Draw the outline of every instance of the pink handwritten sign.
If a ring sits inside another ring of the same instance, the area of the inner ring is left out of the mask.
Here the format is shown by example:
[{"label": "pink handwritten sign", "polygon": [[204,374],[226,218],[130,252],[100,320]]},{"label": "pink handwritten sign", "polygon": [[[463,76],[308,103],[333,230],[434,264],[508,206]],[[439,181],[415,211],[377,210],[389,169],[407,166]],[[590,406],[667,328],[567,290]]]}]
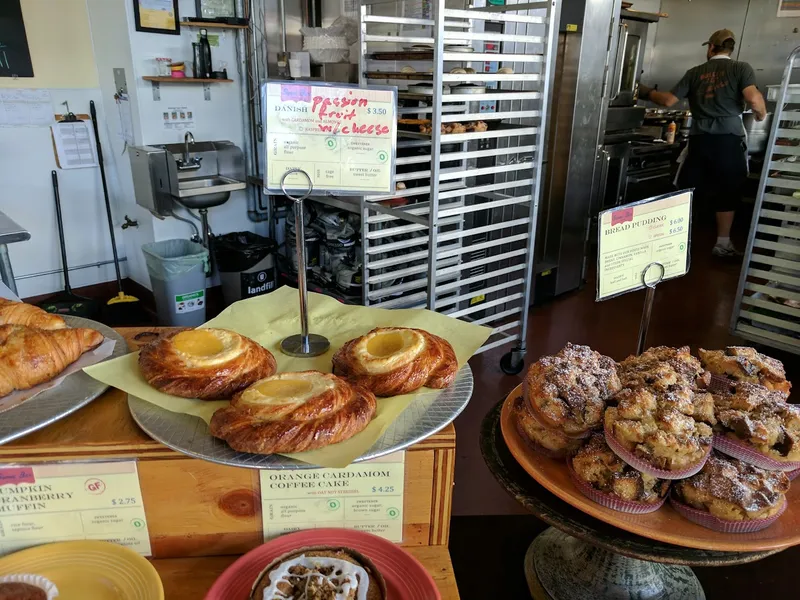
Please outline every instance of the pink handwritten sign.
[{"label": "pink handwritten sign", "polygon": [[616,210],[611,213],[611,226],[613,226],[633,220],[634,212],[634,207]]},{"label": "pink handwritten sign", "polygon": [[280,85],[281,93],[281,101],[310,102],[311,100],[311,86],[303,85]]},{"label": "pink handwritten sign", "polygon": [[18,468],[8,468],[0,469],[0,485],[8,484],[35,483],[35,477],[32,467],[22,467]]}]

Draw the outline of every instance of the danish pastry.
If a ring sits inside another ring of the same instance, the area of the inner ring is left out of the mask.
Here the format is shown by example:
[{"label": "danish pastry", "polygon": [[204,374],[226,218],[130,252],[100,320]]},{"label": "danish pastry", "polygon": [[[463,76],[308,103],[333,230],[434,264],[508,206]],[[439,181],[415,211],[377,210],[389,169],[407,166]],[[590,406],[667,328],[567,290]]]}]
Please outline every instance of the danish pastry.
[{"label": "danish pastry", "polygon": [[21,302],[0,298],[0,325],[13,324],[50,330],[66,328],[66,323],[62,317],[45,311],[39,307]]},{"label": "danish pastry", "polygon": [[215,412],[210,423],[211,434],[226,441],[235,451],[260,454],[303,452],[343,441],[363,430],[375,416],[377,405],[375,395],[363,388],[352,385],[337,376],[316,371],[282,373],[262,379],[234,396],[230,405]]},{"label": "danish pastry", "polygon": [[25,390],[53,379],[79,358],[82,354],[95,348],[103,342],[103,335],[96,330],[83,328],[54,330],[43,330],[17,325],[0,325],[0,398],[16,390]]},{"label": "danish pastry", "polygon": [[320,546],[300,549],[275,559],[260,574],[254,585],[250,596],[250,600],[285,600],[291,598],[314,600],[386,600],[388,596],[385,582],[374,564],[362,554],[351,548]]},{"label": "danish pastry", "polygon": [[183,331],[162,337],[144,347],[140,352],[139,363],[142,374],[149,384],[162,392],[182,397],[207,400],[228,398],[255,382],[276,372],[276,360],[269,351],[250,339],[229,330],[208,328]]},{"label": "danish pastry", "polygon": [[458,366],[454,350],[446,340],[420,329],[402,328],[376,328],[365,335],[347,342],[333,356],[333,372],[354,384],[363,386],[376,395],[382,397],[406,394],[424,386],[439,389],[449,386],[456,377]]},{"label": "danish pastry", "polygon": [[699,349],[700,359],[704,368],[709,371],[712,375],[735,382],[744,382],[761,385],[769,389],[780,392],[784,397],[788,397],[791,387],[791,383],[787,381],[784,367],[781,362],[758,352],[752,347],[729,346],[725,350],[711,351]]}]

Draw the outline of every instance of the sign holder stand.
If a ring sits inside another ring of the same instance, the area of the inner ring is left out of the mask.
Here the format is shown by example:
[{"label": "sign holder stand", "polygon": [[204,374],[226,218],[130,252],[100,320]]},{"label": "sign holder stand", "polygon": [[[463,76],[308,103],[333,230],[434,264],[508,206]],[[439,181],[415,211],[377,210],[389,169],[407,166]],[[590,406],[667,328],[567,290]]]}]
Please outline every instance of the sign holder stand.
[{"label": "sign holder stand", "polygon": [[[297,274],[300,310],[300,317],[301,333],[290,336],[282,340],[280,346],[283,353],[289,356],[303,358],[314,357],[325,353],[330,347],[329,339],[317,334],[310,334],[308,328],[308,305],[306,271],[306,255],[303,210],[303,201],[313,193],[313,182],[307,172],[297,167],[286,171],[282,177],[280,183],[281,189],[285,197],[293,201],[294,205],[297,262],[298,268]],[[285,186],[285,181],[288,176],[295,173],[302,174],[308,181],[308,189],[304,195],[295,197],[289,194]]]},{"label": "sign holder stand", "polygon": [[[640,355],[644,351],[649,327],[656,287],[663,279],[665,274],[665,268],[663,264],[659,262],[652,262],[646,266],[642,273],[642,282],[646,289],[646,293],[640,328],[636,355]],[[656,266],[660,268],[660,273],[656,280],[650,283],[647,282],[647,274],[650,268]]]}]

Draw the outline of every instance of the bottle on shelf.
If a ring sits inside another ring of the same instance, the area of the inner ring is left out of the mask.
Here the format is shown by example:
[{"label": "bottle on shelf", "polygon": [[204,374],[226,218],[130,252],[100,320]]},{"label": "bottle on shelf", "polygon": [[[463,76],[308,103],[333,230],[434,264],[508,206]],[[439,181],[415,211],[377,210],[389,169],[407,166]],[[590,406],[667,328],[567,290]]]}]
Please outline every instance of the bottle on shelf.
[{"label": "bottle on shelf", "polygon": [[199,45],[200,63],[200,72],[199,77],[208,79],[212,77],[212,68],[211,49],[207,34],[207,29],[201,28],[199,33],[200,37]]},{"label": "bottle on shelf", "polygon": [[670,144],[674,143],[677,130],[677,124],[672,120],[667,127],[665,137],[665,141]]}]

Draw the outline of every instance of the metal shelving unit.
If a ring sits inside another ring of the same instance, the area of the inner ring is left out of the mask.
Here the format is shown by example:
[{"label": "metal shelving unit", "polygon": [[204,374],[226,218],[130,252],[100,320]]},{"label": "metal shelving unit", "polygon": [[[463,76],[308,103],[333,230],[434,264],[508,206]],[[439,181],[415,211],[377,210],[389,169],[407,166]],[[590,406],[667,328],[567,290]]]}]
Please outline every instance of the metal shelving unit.
[{"label": "metal shelving unit", "polygon": [[778,91],[771,132],[766,152],[767,160],[762,171],[746,252],[737,292],[730,328],[734,334],[754,342],[800,354],[800,63],[800,46],[788,58],[781,86]]},{"label": "metal shelving unit", "polygon": [[[480,352],[514,343],[514,347],[500,362],[505,372],[516,373],[522,369],[531,292],[536,222],[543,181],[542,164],[556,50],[560,1],[520,2],[509,0],[503,6],[486,6],[486,1],[472,0],[473,8],[454,8],[451,0],[433,0],[431,18],[403,17],[402,2],[365,2],[361,9],[361,84],[387,84],[399,87],[400,117],[430,119],[431,134],[400,130],[398,140],[397,181],[407,186],[393,194],[361,198],[364,304],[388,308],[424,307],[494,328],[493,333]],[[432,83],[432,94],[408,93],[407,86],[416,84],[412,73],[400,73],[412,59],[420,79]],[[484,122],[486,130],[443,134],[442,125]],[[482,93],[467,93],[457,85],[467,83],[487,86]],[[427,45],[415,54],[403,57],[404,46]],[[476,69],[472,74],[450,73],[456,67]],[[496,73],[505,66],[513,72]]]}]

